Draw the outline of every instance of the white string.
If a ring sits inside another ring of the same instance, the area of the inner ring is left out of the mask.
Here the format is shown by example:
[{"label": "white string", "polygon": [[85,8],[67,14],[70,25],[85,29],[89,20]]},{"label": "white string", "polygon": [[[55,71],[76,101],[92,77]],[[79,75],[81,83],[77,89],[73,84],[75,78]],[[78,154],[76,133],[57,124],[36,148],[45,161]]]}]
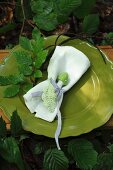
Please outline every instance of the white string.
[{"label": "white string", "polygon": [[55,140],[58,150],[61,150],[59,143],[59,136],[61,132],[62,124],[61,113],[59,109],[57,113],[58,121],[57,128],[55,134]]}]

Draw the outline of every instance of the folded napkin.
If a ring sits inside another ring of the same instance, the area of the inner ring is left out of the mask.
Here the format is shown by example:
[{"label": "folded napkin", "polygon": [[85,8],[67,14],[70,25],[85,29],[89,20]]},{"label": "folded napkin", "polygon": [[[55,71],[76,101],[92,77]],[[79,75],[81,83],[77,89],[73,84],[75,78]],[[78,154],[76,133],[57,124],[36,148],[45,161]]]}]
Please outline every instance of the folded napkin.
[{"label": "folded napkin", "polygon": [[[63,98],[63,94],[67,91],[80,79],[82,75],[86,72],[90,65],[90,62],[86,55],[77,49],[71,46],[57,46],[50,60],[47,71],[48,73],[48,79],[38,84],[27,92],[23,97],[24,97],[25,103],[31,113],[36,113],[35,117],[51,122],[55,119],[56,115],[58,116],[58,123],[60,128],[57,128],[56,134],[58,138],[61,128],[61,121],[60,108]],[[68,77],[66,80],[67,82],[65,83],[65,77],[67,73]],[[59,80],[58,79],[59,74],[63,74]],[[64,80],[62,80],[62,76],[63,78]]]}]

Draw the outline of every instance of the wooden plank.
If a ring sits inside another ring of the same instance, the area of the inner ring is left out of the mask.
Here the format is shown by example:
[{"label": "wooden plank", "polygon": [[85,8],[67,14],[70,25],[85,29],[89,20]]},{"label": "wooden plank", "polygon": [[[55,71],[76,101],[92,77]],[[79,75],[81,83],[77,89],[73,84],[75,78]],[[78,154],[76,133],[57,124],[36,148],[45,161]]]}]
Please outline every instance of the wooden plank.
[{"label": "wooden plank", "polygon": [[[112,46],[99,46],[100,49],[112,60],[113,60],[113,50]],[[9,129],[10,127],[10,120],[8,120],[8,119],[5,114],[4,114],[2,110],[0,110],[0,116],[2,116],[6,123],[7,128]],[[113,115],[108,122],[103,126],[101,127],[104,128],[112,128],[113,130]],[[0,50],[0,62],[8,55],[9,51],[4,50]]]},{"label": "wooden plank", "polygon": [[8,55],[9,51],[10,50],[0,50],[0,63],[1,63],[3,59],[4,61],[4,58]]}]

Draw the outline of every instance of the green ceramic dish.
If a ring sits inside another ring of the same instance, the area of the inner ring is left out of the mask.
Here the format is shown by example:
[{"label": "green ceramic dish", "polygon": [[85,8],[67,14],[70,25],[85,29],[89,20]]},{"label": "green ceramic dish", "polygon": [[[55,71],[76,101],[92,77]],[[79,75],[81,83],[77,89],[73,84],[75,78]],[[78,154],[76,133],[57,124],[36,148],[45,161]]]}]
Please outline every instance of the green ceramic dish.
[{"label": "green ceramic dish", "polygon": [[[87,55],[91,63],[91,67],[74,86],[72,89],[65,94],[61,109],[63,125],[60,137],[76,136],[81,134],[86,133],[102,125],[108,121],[111,116],[113,112],[113,64],[106,56],[106,65],[103,60],[103,59],[98,50],[87,43],[83,41],[79,40],[72,40],[64,45],[70,45],[80,50]],[[21,117],[24,129],[33,133],[50,137],[54,137],[55,132],[57,124],[57,120],[51,123],[45,121],[34,117],[34,115],[29,112],[24,103],[19,96],[12,98],[3,98],[3,92],[6,87],[0,85],[0,106],[3,110],[6,115],[9,119],[13,111],[17,109],[18,113]],[[14,56],[10,55],[5,61],[5,64],[0,66],[0,75],[7,75],[16,72],[18,72],[17,68],[17,64],[15,60]],[[46,37],[45,42],[46,46],[53,45],[56,39],[56,36],[51,36],[47,38]],[[67,38],[62,36],[59,40],[59,43]]]}]

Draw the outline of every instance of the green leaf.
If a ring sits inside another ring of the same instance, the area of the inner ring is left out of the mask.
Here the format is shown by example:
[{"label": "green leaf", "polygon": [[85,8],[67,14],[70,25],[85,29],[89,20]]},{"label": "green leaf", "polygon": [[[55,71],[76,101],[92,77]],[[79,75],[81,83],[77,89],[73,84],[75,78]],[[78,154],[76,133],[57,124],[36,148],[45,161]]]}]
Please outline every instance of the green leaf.
[{"label": "green leaf", "polygon": [[45,13],[44,14],[46,15],[52,12],[53,8],[53,1],[51,0],[45,1],[47,0],[37,0],[39,1],[34,0],[32,1],[31,2],[31,7],[33,12],[39,14]]},{"label": "green leaf", "polygon": [[23,82],[24,82],[24,75],[22,74],[16,74],[16,75],[2,76],[0,76],[0,85],[4,86],[12,84],[17,84]]},{"label": "green leaf", "polygon": [[83,18],[89,14],[94,6],[96,2],[96,0],[89,0],[85,1],[87,0],[82,0],[82,4],[74,11],[75,16],[76,16],[81,19],[82,18]]},{"label": "green leaf", "polygon": [[44,38],[39,35],[38,37],[38,34],[36,40],[31,41],[33,52],[36,57],[37,55],[37,53],[41,51],[42,49],[43,51],[44,45]]},{"label": "green leaf", "polygon": [[11,75],[10,78],[11,84],[15,84],[22,83],[25,81],[25,78],[23,74],[18,74],[16,75]]},{"label": "green leaf", "polygon": [[103,40],[102,39],[101,45],[113,45],[113,32],[108,32],[110,33],[106,33],[104,37],[106,38]]},{"label": "green leaf", "polygon": [[0,34],[6,33],[12,30],[16,29],[16,24],[14,23],[7,23],[7,24],[1,27],[0,28]]},{"label": "green leaf", "polygon": [[15,163],[19,169],[20,170],[24,170],[25,168],[24,169],[24,164],[22,159],[20,151],[16,141],[13,137],[7,137],[9,138],[5,138],[5,139],[0,141],[0,155],[6,160],[10,163]]},{"label": "green leaf", "polygon": [[26,134],[24,134],[20,135],[19,143],[20,142],[24,140],[29,138],[30,137]]},{"label": "green leaf", "polygon": [[0,76],[0,85],[3,86],[11,84],[9,77],[10,76]]},{"label": "green leaf", "polygon": [[36,70],[35,74],[34,72],[34,77],[37,78],[41,78],[42,76],[42,72],[40,70]]},{"label": "green leaf", "polygon": [[43,161],[44,169],[47,170],[67,170],[68,168],[68,160],[64,154],[64,152],[60,150],[56,149],[50,149],[45,153],[44,158],[44,163]]},{"label": "green leaf", "polygon": [[13,97],[19,93],[20,87],[19,85],[11,85],[11,86],[6,88],[4,92],[4,97],[11,98],[9,97]]},{"label": "green leaf", "polygon": [[14,111],[11,117],[11,133],[13,136],[17,136],[21,134],[23,130],[22,126],[22,122],[20,118],[17,113],[17,111]]},{"label": "green leaf", "polygon": [[64,14],[69,12],[69,15],[73,10],[74,9],[81,5],[81,0],[61,0],[57,3],[59,3],[58,6],[60,11],[59,12]]},{"label": "green leaf", "polygon": [[15,55],[15,56],[18,63],[18,64],[23,65],[29,65],[27,66],[32,65],[32,57],[30,53],[26,52],[21,50],[20,52],[19,50],[12,53]]},{"label": "green leaf", "polygon": [[37,69],[39,69],[45,61],[48,54],[48,51],[46,50],[42,50],[44,51],[40,51],[37,55],[37,58],[35,62],[35,65]]},{"label": "green leaf", "polygon": [[62,24],[63,23],[67,21],[68,19],[68,18],[73,11],[75,11],[78,6],[80,6],[81,2],[81,0],[61,0],[59,1],[58,1],[56,6],[55,5],[56,8],[55,9],[56,15],[57,13],[57,18],[58,22]]},{"label": "green leaf", "polygon": [[110,144],[108,147],[108,148],[112,154],[113,152],[113,144]]},{"label": "green leaf", "polygon": [[30,50],[31,52],[32,49],[30,40],[26,37],[20,36],[19,41],[20,46],[26,50]]},{"label": "green leaf", "polygon": [[97,14],[91,14],[87,16],[86,16],[83,21],[83,29],[82,27],[83,32],[90,34],[92,34],[96,32],[98,28],[99,24],[99,15]]},{"label": "green leaf", "polygon": [[34,154],[38,155],[46,151],[44,150],[47,150],[47,145],[43,142],[39,142],[36,146],[34,152]]},{"label": "green leaf", "polygon": [[7,132],[6,128],[6,124],[2,117],[0,117],[0,138],[2,138],[6,137]]},{"label": "green leaf", "polygon": [[46,1],[46,0],[37,0],[31,1],[31,3],[32,11],[37,14],[34,17],[34,21],[39,28],[44,30],[49,31],[53,30],[61,23],[63,23],[68,20],[68,17],[72,12],[76,8],[81,4],[81,0],[59,0],[55,1],[51,0]]},{"label": "green leaf", "polygon": [[33,19],[37,26],[41,29],[45,30],[46,31],[50,31],[54,29],[55,29],[58,24],[57,17],[56,13],[52,12],[52,13],[46,15],[42,13],[43,14],[35,15]]},{"label": "green leaf", "polygon": [[29,82],[27,82],[27,83],[23,85],[23,89],[24,93],[27,93],[33,86],[33,84]]},{"label": "green leaf", "polygon": [[77,163],[78,167],[85,170],[92,169],[93,167],[97,162],[97,153],[94,149],[92,143],[91,143],[88,141],[84,139],[76,139],[78,140],[73,140],[69,142],[68,147],[68,151],[69,153]]},{"label": "green leaf", "polygon": [[38,29],[35,27],[32,31],[32,38],[35,40],[39,40],[41,37],[41,35]]},{"label": "green leaf", "polygon": [[32,11],[37,14],[34,17],[34,21],[38,26],[38,27],[47,31],[49,31],[55,29],[58,24],[57,21],[57,16],[55,12],[54,11],[54,1],[50,0],[46,1],[47,0],[39,0],[35,1],[36,0],[32,1],[31,2]]},{"label": "green leaf", "polygon": [[[23,13],[21,4],[21,0],[16,0],[15,11],[14,15],[15,17],[16,22],[19,23],[17,22],[22,23],[24,19],[23,17]],[[25,17],[27,20],[32,18],[33,13],[32,13],[30,4],[31,0],[24,0],[23,4],[23,8],[25,15]]]},{"label": "green leaf", "polygon": [[33,71],[31,66],[26,65],[28,64],[22,64],[24,65],[19,65],[19,70],[23,75],[27,76],[31,75]]},{"label": "green leaf", "polygon": [[111,170],[113,166],[113,158],[111,153],[103,153],[98,156],[98,160],[97,164],[94,168],[93,170]]}]

